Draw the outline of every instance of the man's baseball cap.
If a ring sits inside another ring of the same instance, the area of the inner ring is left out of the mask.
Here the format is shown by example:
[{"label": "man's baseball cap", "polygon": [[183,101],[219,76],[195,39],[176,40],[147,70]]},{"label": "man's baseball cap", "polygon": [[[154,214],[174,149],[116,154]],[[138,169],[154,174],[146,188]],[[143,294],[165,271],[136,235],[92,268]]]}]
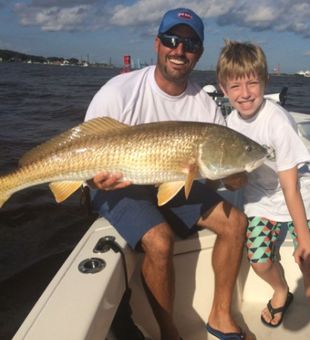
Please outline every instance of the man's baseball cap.
[{"label": "man's baseball cap", "polygon": [[159,27],[158,34],[162,34],[168,32],[172,28],[177,25],[187,25],[192,28],[199,38],[202,43],[204,39],[204,25],[200,17],[196,13],[189,9],[185,8],[176,8],[178,9],[170,10],[165,13]]}]

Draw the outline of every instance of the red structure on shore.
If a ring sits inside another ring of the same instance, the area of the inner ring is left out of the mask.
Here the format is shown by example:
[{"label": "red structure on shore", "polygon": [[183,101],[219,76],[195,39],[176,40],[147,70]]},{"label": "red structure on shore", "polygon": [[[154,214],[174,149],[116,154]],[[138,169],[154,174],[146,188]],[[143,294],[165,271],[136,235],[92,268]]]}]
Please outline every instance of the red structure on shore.
[{"label": "red structure on shore", "polygon": [[131,70],[131,56],[129,55],[124,55],[123,60],[123,66],[122,73],[130,72]]}]

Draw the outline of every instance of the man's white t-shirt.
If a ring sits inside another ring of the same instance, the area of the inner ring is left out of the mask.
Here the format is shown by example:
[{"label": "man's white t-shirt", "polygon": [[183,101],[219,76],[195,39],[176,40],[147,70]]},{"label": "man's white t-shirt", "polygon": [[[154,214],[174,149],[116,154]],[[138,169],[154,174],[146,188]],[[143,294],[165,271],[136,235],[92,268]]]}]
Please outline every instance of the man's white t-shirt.
[{"label": "man's white t-shirt", "polygon": [[152,122],[163,121],[197,121],[215,123],[224,125],[225,121],[220,110],[212,99],[199,85],[189,80],[186,90],[180,96],[171,96],[162,91],[157,84],[154,76],[155,66],[150,66],[139,70],[119,75],[108,81],[96,94],[90,104],[85,117],[85,121],[97,117],[107,116],[129,125],[133,125]]},{"label": "man's white t-shirt", "polygon": [[[262,145],[272,147],[275,152],[275,160],[266,160],[263,165],[249,174],[248,180],[248,184],[244,190],[245,206],[245,212],[249,217],[258,216],[281,222],[292,221],[286,205],[283,193],[280,186],[278,175],[278,171],[282,171],[290,169],[295,166],[300,166],[305,163],[310,161],[310,155],[307,149],[297,133],[296,123],[293,118],[287,111],[277,104],[269,100],[265,100],[259,112],[252,118],[248,120],[242,119],[237,111],[233,110],[226,118],[227,126],[247,136]],[[308,219],[310,218],[310,173],[300,173],[299,179],[301,191]]]}]

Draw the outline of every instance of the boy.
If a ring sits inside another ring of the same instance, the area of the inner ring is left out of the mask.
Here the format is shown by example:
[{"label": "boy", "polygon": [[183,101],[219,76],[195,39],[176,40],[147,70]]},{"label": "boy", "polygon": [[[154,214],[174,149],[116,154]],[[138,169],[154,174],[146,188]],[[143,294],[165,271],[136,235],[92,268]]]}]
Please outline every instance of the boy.
[{"label": "boy", "polygon": [[220,88],[227,97],[234,109],[227,119],[227,125],[249,137],[261,144],[273,148],[275,152],[275,161],[267,160],[260,168],[249,174],[248,183],[245,189],[245,212],[248,217],[247,244],[248,258],[256,274],[269,284],[273,288],[274,293],[266,308],[262,311],[261,319],[264,324],[275,328],[280,325],[285,313],[293,298],[285,279],[283,267],[275,258],[275,243],[281,229],[286,223],[294,241],[295,251],[293,256],[303,273],[306,294],[310,302],[310,176],[305,176],[299,171],[302,165],[309,171],[307,163],[310,159],[309,153],[296,132],[296,124],[288,112],[274,102],[264,99],[264,92],[268,79],[268,72],[266,58],[261,48],[253,44],[228,41],[221,51],[217,66],[217,77]]}]

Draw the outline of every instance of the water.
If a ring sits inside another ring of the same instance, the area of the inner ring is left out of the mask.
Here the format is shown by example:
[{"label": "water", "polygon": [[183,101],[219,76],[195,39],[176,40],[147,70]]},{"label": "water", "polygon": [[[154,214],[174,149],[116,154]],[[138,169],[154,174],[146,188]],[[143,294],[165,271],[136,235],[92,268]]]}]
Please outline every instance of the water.
[{"label": "water", "polygon": [[[59,267],[96,217],[88,214],[87,210],[80,203],[80,196],[78,192],[61,204],[56,204],[46,184],[15,193],[0,211],[0,339],[10,339],[33,305]],[[16,166],[19,158],[28,150],[56,134],[82,122],[87,107],[94,94],[108,79],[120,72],[116,69],[69,67],[11,63],[13,64],[0,64],[0,174],[13,170]],[[280,92],[283,86],[288,86],[288,98],[285,105],[288,110],[310,114],[310,78],[291,76],[275,76],[270,79],[267,93]],[[196,71],[192,76],[200,85],[215,84],[214,72]]]}]

